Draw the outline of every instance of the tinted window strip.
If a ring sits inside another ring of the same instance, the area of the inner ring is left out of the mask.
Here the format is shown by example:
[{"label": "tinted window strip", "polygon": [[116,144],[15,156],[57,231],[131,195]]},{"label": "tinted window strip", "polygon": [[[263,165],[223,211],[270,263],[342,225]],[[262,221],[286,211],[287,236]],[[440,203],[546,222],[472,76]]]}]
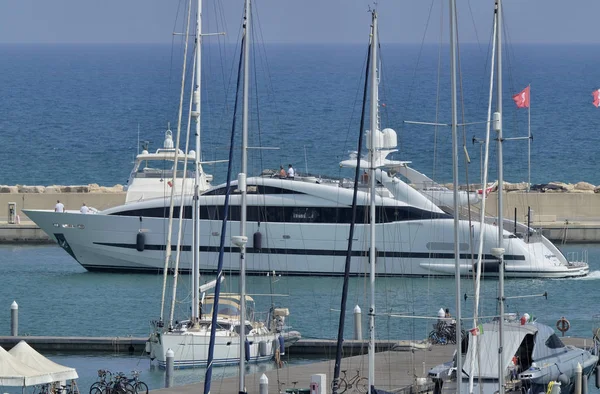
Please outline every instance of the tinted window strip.
[{"label": "tinted window strip", "polygon": [[[247,222],[293,223],[313,223],[350,224],[352,217],[352,209],[348,207],[294,207],[272,206],[247,206]],[[451,215],[422,210],[414,207],[377,207],[376,216],[377,223],[386,223],[415,220],[450,219]],[[114,213],[110,215],[141,217],[168,218],[169,207],[138,209]],[[213,206],[200,206],[200,219],[207,220],[223,220],[223,206]],[[368,207],[357,206],[357,218],[360,223],[368,223]],[[229,221],[240,221],[240,208],[238,204],[237,206],[230,206]],[[186,206],[184,210],[184,218],[192,219],[192,206]],[[175,207],[173,218],[179,218],[179,207]]]}]

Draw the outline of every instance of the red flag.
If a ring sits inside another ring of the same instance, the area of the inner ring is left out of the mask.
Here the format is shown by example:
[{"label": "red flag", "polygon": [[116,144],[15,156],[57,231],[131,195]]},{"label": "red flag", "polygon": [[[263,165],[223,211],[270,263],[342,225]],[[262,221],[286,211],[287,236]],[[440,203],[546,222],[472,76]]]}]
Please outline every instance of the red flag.
[{"label": "red flag", "polygon": [[594,106],[599,107],[600,105],[600,89],[599,89],[592,91],[593,99],[593,105],[596,105]]},{"label": "red flag", "polygon": [[530,86],[529,86],[524,89],[524,90],[517,94],[512,97],[516,104],[518,108],[529,108],[530,106]]}]

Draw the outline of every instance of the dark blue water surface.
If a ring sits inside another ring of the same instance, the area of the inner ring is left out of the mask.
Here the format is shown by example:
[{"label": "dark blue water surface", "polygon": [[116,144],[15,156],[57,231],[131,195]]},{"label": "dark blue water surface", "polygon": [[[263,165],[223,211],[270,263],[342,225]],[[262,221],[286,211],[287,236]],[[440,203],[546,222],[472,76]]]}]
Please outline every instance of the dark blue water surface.
[{"label": "dark blue water surface", "polygon": [[[137,148],[138,126],[141,140],[149,140],[152,150],[161,145],[167,121],[176,129],[181,73],[181,49],[165,45],[13,45],[0,45],[0,132],[3,138],[1,184],[108,184],[125,183]],[[250,132],[251,146],[279,147],[279,151],[250,151],[250,171],[254,172],[292,162],[299,170],[338,176],[338,162],[356,147],[360,113],[361,80],[367,50],[366,45],[271,45],[254,47]],[[532,183],[555,181],[600,183],[600,177],[595,158],[598,141],[598,111],[591,103],[591,91],[597,88],[599,52],[589,45],[519,45],[508,48],[504,60],[504,137],[515,137],[527,135],[527,109],[516,109],[510,97],[531,83],[532,165]],[[450,128],[403,124],[405,120],[449,122],[450,104],[447,47],[430,46],[383,44],[380,92],[382,126],[398,130],[400,147],[396,157],[413,161],[415,167],[442,182],[451,182]],[[231,124],[236,46],[206,45],[204,54],[202,151],[205,159],[225,158]],[[467,44],[461,47],[460,122],[484,122],[487,111],[489,60],[488,48]],[[527,180],[527,141],[505,142],[505,179],[514,182]],[[484,137],[484,124],[468,125],[462,134],[473,163],[469,167],[470,181],[479,181],[479,145],[472,145],[472,137]],[[224,164],[207,170],[223,181]],[[459,173],[465,182],[464,167]]]}]

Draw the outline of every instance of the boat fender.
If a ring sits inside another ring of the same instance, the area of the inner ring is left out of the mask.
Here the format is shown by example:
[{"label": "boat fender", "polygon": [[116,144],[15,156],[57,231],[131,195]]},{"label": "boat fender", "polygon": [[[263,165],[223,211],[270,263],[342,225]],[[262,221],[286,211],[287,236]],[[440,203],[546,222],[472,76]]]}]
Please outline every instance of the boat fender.
[{"label": "boat fender", "polygon": [[267,356],[267,342],[265,341],[260,341],[259,344],[259,353],[261,357]]},{"label": "boat fender", "polygon": [[280,353],[281,355],[285,355],[285,342],[283,336],[284,335],[279,335],[278,339],[279,343],[279,347]]},{"label": "boat fender", "polygon": [[564,337],[564,333],[569,330],[570,326],[570,323],[564,316],[556,322],[556,327],[563,335]]},{"label": "boat fender", "polygon": [[136,238],[136,250],[140,252],[143,252],[145,248],[145,234],[142,232],[138,232]]},{"label": "boat fender", "polygon": [[256,251],[261,251],[262,247],[262,234],[260,231],[256,231],[253,235],[253,246]]},{"label": "boat fender", "polygon": [[562,386],[566,386],[570,384],[570,380],[568,376],[566,374],[562,373],[558,376],[558,381],[560,382]]},{"label": "boat fender", "polygon": [[596,368],[596,372],[595,381],[596,388],[600,389],[600,366],[599,364]]},{"label": "boat fender", "polygon": [[247,362],[250,361],[250,344],[247,338],[245,341],[245,359]]}]

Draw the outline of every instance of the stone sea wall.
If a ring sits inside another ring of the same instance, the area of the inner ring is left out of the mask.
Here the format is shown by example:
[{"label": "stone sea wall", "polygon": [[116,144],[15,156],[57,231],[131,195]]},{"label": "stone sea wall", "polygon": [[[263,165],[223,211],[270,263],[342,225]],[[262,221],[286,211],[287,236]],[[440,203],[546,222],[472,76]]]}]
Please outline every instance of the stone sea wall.
[{"label": "stone sea wall", "polygon": [[0,185],[0,222],[8,220],[8,203],[16,203],[17,207],[17,213],[21,221],[28,221],[27,215],[22,212],[23,209],[48,209],[53,210],[57,200],[61,201],[67,210],[79,210],[84,202],[87,206],[101,210],[120,205],[124,203],[126,194],[122,185],[106,186],[100,186],[96,184],[91,184],[87,185],[71,185],[67,186],[59,185],[44,186],[12,185]]},{"label": "stone sea wall", "polygon": [[[574,184],[553,181],[545,184],[532,184],[530,190],[545,193],[600,193],[600,185],[594,185],[590,183],[582,181]],[[503,188],[506,193],[515,192],[519,192],[526,191],[528,184],[525,182],[517,183],[503,182]],[[463,185],[459,186],[460,190],[469,190],[474,191],[482,188],[480,184],[471,184],[468,188]],[[454,185],[450,184],[445,184],[444,186],[452,189]],[[497,192],[497,185],[494,185],[493,192]]]},{"label": "stone sea wall", "polygon": [[43,186],[13,185],[15,186],[7,185],[0,185],[0,193],[7,193],[11,194],[22,193],[98,193],[118,193],[123,192],[123,185],[118,184],[113,186],[100,186],[97,184],[89,184],[87,185],[75,185],[67,186],[59,185]]}]

